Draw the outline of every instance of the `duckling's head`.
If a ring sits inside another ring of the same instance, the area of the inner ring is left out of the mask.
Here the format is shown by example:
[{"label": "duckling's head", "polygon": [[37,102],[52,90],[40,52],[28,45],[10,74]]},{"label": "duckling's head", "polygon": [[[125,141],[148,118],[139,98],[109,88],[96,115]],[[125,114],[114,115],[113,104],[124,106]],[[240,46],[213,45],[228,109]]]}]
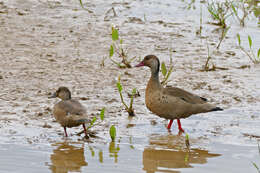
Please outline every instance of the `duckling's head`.
[{"label": "duckling's head", "polygon": [[71,99],[71,94],[70,90],[66,87],[59,87],[57,91],[50,97],[48,98],[56,98],[57,97],[63,100],[67,100]]},{"label": "duckling's head", "polygon": [[148,67],[151,69],[152,73],[158,73],[160,68],[160,62],[158,58],[154,55],[149,55],[145,56],[143,60],[138,64],[135,67],[147,66]]}]

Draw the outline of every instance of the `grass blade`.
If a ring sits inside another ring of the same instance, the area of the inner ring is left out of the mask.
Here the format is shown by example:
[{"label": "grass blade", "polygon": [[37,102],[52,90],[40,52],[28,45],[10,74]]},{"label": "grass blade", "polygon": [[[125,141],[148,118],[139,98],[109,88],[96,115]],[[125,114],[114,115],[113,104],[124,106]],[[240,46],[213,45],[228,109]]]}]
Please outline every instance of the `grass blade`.
[{"label": "grass blade", "polygon": [[91,125],[92,127],[95,122],[96,120],[96,117],[94,117],[91,122]]},{"label": "grass blade", "polygon": [[119,80],[117,83],[117,87],[120,93],[122,92],[122,86]]},{"label": "grass blade", "polygon": [[257,57],[260,58],[260,47],[258,50]]},{"label": "grass blade", "polygon": [[110,47],[109,54],[109,56],[112,57],[114,53],[114,48],[112,44]]},{"label": "grass blade", "polygon": [[251,36],[248,36],[248,39],[250,50],[252,46],[252,41]]},{"label": "grass blade", "polygon": [[112,28],[112,40],[115,41],[119,39],[118,30],[113,27]]},{"label": "grass blade", "polygon": [[103,122],[104,118],[105,108],[103,108],[100,113],[100,117]]},{"label": "grass blade", "polygon": [[239,45],[241,45],[241,41],[240,36],[238,33],[237,36]]},{"label": "grass blade", "polygon": [[235,7],[233,3],[231,6],[235,15],[237,16],[237,14],[238,16],[237,11]]},{"label": "grass blade", "polygon": [[83,0],[79,0],[80,2],[81,7],[84,8],[82,1]]},{"label": "grass blade", "polygon": [[113,124],[110,128],[109,132],[110,134],[111,140],[114,142],[116,135],[116,129],[114,125]]},{"label": "grass blade", "polygon": [[167,70],[164,62],[163,61],[161,67],[161,71],[164,77],[165,75],[166,77],[167,71]]}]

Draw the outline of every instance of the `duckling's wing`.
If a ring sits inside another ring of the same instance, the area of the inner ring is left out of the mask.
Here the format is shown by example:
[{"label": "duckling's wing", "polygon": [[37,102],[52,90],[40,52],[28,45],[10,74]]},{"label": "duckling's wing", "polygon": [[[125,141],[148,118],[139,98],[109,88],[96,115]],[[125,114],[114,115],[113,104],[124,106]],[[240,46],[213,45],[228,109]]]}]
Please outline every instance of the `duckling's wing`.
[{"label": "duckling's wing", "polygon": [[78,115],[84,115],[86,114],[86,110],[84,106],[79,102],[75,100],[65,100],[67,101],[63,101],[59,102],[59,108],[65,111],[66,111],[67,114]]},{"label": "duckling's wing", "polygon": [[193,104],[202,104],[207,102],[207,99],[191,93],[182,89],[175,87],[165,87],[167,88],[163,88],[163,94],[169,95],[175,97],[177,97],[185,101],[186,102]]}]

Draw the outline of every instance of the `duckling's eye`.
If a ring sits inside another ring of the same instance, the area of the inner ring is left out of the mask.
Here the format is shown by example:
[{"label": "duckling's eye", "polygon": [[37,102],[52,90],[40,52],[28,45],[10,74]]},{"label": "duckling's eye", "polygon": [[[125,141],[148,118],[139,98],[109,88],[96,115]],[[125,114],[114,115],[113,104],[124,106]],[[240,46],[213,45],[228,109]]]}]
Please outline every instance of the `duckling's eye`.
[{"label": "duckling's eye", "polygon": [[150,59],[149,57],[145,57],[144,60],[146,60],[146,61]]}]

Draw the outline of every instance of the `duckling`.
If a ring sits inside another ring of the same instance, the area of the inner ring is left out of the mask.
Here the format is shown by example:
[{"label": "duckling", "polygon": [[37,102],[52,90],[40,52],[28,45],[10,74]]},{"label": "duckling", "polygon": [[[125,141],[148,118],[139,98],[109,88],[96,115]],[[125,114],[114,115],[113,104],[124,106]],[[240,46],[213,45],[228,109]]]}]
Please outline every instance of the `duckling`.
[{"label": "duckling", "polygon": [[162,118],[171,119],[167,127],[170,130],[172,124],[174,119],[177,119],[178,128],[180,132],[184,132],[181,125],[180,118],[186,118],[194,114],[209,112],[214,111],[219,111],[224,110],[211,104],[207,102],[207,99],[191,93],[184,90],[180,88],[174,87],[163,87],[160,82],[159,79],[160,62],[158,58],[154,55],[147,55],[140,63],[135,66],[136,67],[146,66],[150,68],[151,72],[151,76],[146,88],[145,93],[145,99],[146,107],[152,112]]},{"label": "duckling", "polygon": [[53,114],[55,118],[61,125],[64,129],[65,136],[68,137],[66,129],[67,126],[69,128],[81,125],[83,126],[85,135],[87,135],[87,131],[85,125],[85,123],[90,123],[90,121],[87,116],[85,107],[78,101],[71,98],[71,94],[70,90],[66,87],[59,87],[57,91],[50,97],[48,98],[55,98],[57,97],[61,99],[61,101],[54,105],[53,112]]}]

